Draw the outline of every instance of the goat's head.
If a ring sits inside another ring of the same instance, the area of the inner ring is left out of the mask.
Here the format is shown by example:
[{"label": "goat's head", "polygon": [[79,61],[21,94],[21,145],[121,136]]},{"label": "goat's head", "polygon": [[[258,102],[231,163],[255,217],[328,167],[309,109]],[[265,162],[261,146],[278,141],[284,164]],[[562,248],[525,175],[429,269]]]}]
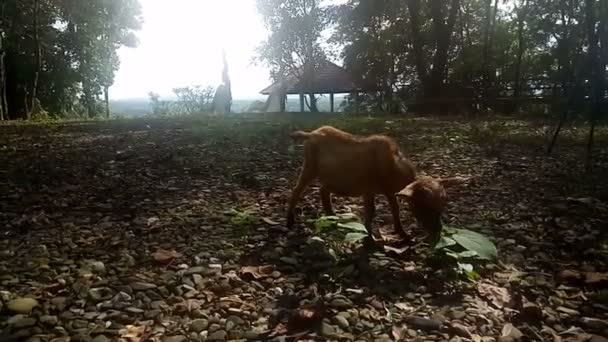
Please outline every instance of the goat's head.
[{"label": "goat's head", "polygon": [[435,178],[426,176],[419,177],[398,193],[397,196],[405,197],[419,225],[429,233],[429,239],[434,243],[439,239],[442,228],[441,215],[447,203],[447,197],[445,189],[465,182],[467,180],[459,177],[449,178]]}]

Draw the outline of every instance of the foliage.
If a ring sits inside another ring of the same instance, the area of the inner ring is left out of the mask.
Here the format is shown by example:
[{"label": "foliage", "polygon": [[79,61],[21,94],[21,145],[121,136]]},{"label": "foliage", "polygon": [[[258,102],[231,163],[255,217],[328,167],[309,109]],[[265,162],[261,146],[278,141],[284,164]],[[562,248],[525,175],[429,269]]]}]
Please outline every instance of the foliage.
[{"label": "foliage", "polygon": [[230,222],[235,225],[244,228],[251,227],[258,221],[258,217],[255,215],[255,211],[248,209],[238,210],[232,207],[230,210],[223,212],[226,216],[230,217]]},{"label": "foliage", "polygon": [[[117,0],[111,1],[99,0],[83,1],[67,0],[63,1],[47,0],[24,1],[12,0],[4,0],[0,6],[0,37],[5,53],[5,79],[0,81],[6,84],[6,107],[4,112],[9,114],[10,119],[27,117],[34,92],[41,103],[42,107],[52,113],[60,113],[67,111],[80,110],[93,116],[99,112],[97,104],[103,91],[113,83],[114,75],[119,65],[117,51],[120,46],[134,47],[138,44],[134,32],[141,27],[141,9],[138,0]],[[34,56],[36,51],[40,51],[40,64]],[[36,77],[38,81],[34,86]]]},{"label": "foliage", "polygon": [[444,227],[443,233],[434,248],[436,252],[452,261],[457,272],[472,280],[477,279],[480,275],[474,269],[474,263],[482,261],[492,261],[496,259],[497,255],[497,251],[496,247],[491,241],[481,234],[465,229],[461,229]]},{"label": "foliage", "polygon": [[210,113],[212,110],[214,91],[213,87],[203,87],[199,85],[195,86],[179,88],[174,88],[173,91],[177,99],[176,101],[161,100],[160,95],[153,92],[148,93],[154,116],[178,116],[199,114]]}]

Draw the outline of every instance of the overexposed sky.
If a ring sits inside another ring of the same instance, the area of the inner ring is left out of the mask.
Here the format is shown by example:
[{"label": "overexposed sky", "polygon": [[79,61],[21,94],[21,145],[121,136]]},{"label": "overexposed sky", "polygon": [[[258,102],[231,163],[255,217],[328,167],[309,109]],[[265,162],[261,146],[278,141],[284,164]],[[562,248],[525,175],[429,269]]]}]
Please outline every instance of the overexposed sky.
[{"label": "overexposed sky", "polygon": [[148,92],[153,91],[165,96],[172,94],[172,88],[191,85],[216,86],[221,82],[222,62],[222,49],[226,50],[232,84],[232,92],[235,99],[255,96],[270,83],[268,70],[262,66],[255,66],[250,63],[255,49],[267,35],[256,9],[255,0],[140,0],[143,10],[144,23],[142,28],[137,34],[141,42],[137,48],[120,48],[119,53],[121,64],[115,78],[115,83],[110,89],[110,95],[112,99],[147,97]]}]

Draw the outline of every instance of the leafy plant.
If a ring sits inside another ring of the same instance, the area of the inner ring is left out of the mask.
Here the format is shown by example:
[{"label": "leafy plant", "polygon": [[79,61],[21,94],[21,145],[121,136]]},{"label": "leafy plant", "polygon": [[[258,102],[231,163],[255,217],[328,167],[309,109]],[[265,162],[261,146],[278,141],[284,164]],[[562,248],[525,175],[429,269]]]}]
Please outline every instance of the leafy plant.
[{"label": "leafy plant", "polygon": [[359,241],[367,237],[367,231],[364,225],[359,222],[357,216],[350,213],[331,216],[323,216],[314,221],[314,228],[315,234],[321,234],[330,232],[335,233],[339,236],[342,236],[342,240],[345,242],[351,242],[351,243]]},{"label": "leafy plant", "polygon": [[497,256],[497,250],[495,245],[486,237],[478,233],[471,230],[445,227],[442,235],[434,248],[436,252],[452,260],[457,272],[471,280],[479,279],[479,275],[474,269],[474,264],[485,261],[494,260]]},{"label": "leafy plant", "polygon": [[230,222],[235,225],[242,227],[249,227],[257,222],[257,218],[254,211],[249,209],[239,210],[233,208],[223,213],[230,217]]}]

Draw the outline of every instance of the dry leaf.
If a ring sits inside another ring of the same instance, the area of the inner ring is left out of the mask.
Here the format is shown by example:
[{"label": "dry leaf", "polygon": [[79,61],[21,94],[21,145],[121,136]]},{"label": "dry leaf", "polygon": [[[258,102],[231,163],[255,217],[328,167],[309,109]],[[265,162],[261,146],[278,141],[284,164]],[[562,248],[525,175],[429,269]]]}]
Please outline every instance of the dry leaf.
[{"label": "dry leaf", "polygon": [[169,251],[170,250],[158,249],[156,252],[152,253],[152,258],[153,256],[154,260],[160,263],[166,263],[170,262],[174,259],[179,258],[183,256],[182,254],[173,250]]},{"label": "dry leaf", "polygon": [[278,225],[281,224],[277,222],[272,220],[271,219],[266,217],[262,217],[262,221],[263,221],[268,224],[271,225]]},{"label": "dry leaf", "polygon": [[407,303],[399,302],[397,303],[394,304],[394,305],[401,310],[408,312],[410,312],[414,310],[414,308],[408,304]]},{"label": "dry leaf", "polygon": [[523,335],[516,327],[515,327],[510,323],[508,323],[503,326],[502,331],[501,333],[502,337],[510,337],[516,340],[522,339]]},{"label": "dry leaf", "polygon": [[136,342],[142,341],[145,331],[146,327],[145,326],[141,326],[127,325],[125,328],[120,330],[120,337],[127,340],[127,341]]},{"label": "dry leaf", "polygon": [[485,283],[480,283],[477,288],[480,295],[490,302],[498,308],[502,308],[506,306],[511,300],[511,296],[506,288],[500,287]]},{"label": "dry leaf", "polygon": [[405,341],[407,337],[407,327],[404,325],[394,325],[392,328],[392,334],[396,342],[397,341]]},{"label": "dry leaf", "polygon": [[267,277],[271,275],[273,271],[273,267],[269,265],[265,266],[245,266],[241,268],[240,273],[243,274],[251,274],[255,279],[259,279]]}]

